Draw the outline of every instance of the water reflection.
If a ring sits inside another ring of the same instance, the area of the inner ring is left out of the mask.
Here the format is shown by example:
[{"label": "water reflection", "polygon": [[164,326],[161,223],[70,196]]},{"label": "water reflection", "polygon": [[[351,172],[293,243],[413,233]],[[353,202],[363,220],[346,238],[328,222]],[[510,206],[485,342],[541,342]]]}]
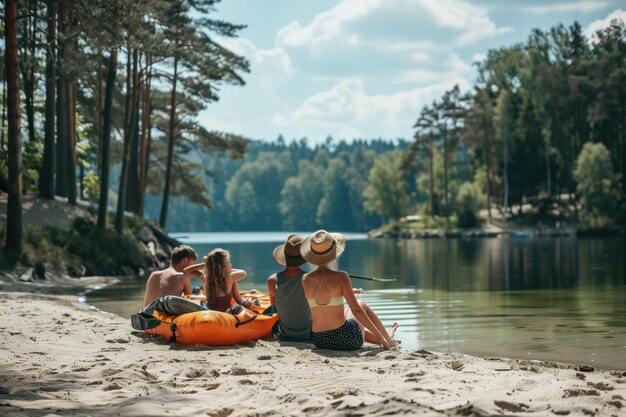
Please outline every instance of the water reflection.
[{"label": "water reflection", "polygon": [[[624,238],[600,239],[547,238],[539,239],[350,240],[341,259],[341,268],[356,274],[398,279],[390,283],[353,280],[354,285],[366,289],[361,296],[377,311],[387,326],[396,321],[401,325],[397,334],[407,348],[421,347],[438,351],[586,363],[609,368],[626,368],[626,262]],[[193,244],[200,256],[219,245],[231,252],[234,266],[248,270],[250,276],[241,284],[244,289],[256,288],[264,290],[266,277],[278,269],[270,254],[278,243],[269,241],[249,243],[233,242],[207,245]],[[145,278],[137,277],[96,293],[89,300],[105,310],[127,316],[141,308]]]}]

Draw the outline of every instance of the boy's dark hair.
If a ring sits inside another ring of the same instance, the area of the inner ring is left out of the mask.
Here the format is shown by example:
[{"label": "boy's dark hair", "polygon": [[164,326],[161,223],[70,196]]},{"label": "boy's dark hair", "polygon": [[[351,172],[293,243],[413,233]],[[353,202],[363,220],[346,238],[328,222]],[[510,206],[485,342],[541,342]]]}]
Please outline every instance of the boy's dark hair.
[{"label": "boy's dark hair", "polygon": [[171,254],[171,264],[178,264],[183,260],[187,258],[191,258],[195,261],[197,259],[197,255],[195,251],[189,246],[185,245],[181,245],[175,248],[174,248]]}]

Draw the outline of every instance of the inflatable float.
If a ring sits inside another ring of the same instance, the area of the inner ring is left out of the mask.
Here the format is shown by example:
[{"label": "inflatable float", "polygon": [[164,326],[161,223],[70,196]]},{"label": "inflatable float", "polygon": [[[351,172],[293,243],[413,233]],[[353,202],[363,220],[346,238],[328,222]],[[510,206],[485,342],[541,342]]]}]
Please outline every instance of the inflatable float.
[{"label": "inflatable float", "polygon": [[[262,314],[270,305],[269,295],[255,291],[241,293],[242,297],[258,301],[258,304],[249,309],[243,307],[240,312],[235,314],[209,310],[183,314],[178,316],[169,316],[155,310],[152,315],[162,322],[157,327],[144,331],[148,334],[158,335],[173,341],[186,344],[203,344],[213,346],[231,345],[258,339],[271,334],[273,325],[279,320],[276,313],[270,315]],[[186,297],[198,303],[206,298],[202,295],[193,295]]]}]

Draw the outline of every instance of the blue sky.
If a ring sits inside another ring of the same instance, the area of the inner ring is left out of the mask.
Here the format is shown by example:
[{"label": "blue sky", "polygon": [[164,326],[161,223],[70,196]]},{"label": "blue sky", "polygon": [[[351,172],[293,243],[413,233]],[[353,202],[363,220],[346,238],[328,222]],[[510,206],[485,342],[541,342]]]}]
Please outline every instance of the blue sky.
[{"label": "blue sky", "polygon": [[626,0],[543,1],[539,0],[512,1],[508,0],[311,0],[307,1],[271,0],[223,0],[217,7],[215,18],[247,25],[238,38],[219,40],[223,45],[248,58],[251,64],[251,73],[245,76],[247,84],[242,87],[222,86],[220,102],[210,104],[200,117],[200,123],[208,129],[240,134],[250,138],[272,141],[281,133],[287,141],[307,137],[310,144],[322,142],[330,134],[336,139],[412,138],[412,126],[421,108],[441,96],[442,92],[458,83],[464,91],[469,89],[476,77],[474,62],[486,54],[488,50],[525,41],[533,28],[547,29],[561,22],[567,26],[576,21],[592,33],[617,17],[626,21]]}]

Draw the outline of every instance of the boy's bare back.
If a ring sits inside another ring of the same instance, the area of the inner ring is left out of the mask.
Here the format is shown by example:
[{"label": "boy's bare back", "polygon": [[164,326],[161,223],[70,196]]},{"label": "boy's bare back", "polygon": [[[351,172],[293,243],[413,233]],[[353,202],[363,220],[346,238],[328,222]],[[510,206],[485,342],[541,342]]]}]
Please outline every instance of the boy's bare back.
[{"label": "boy's bare back", "polygon": [[176,271],[171,265],[170,267],[164,270],[154,271],[147,280],[144,301],[144,307],[148,305],[151,301],[164,296],[180,296],[183,291],[186,295],[191,293],[191,286],[190,277],[185,275],[181,272]]}]

